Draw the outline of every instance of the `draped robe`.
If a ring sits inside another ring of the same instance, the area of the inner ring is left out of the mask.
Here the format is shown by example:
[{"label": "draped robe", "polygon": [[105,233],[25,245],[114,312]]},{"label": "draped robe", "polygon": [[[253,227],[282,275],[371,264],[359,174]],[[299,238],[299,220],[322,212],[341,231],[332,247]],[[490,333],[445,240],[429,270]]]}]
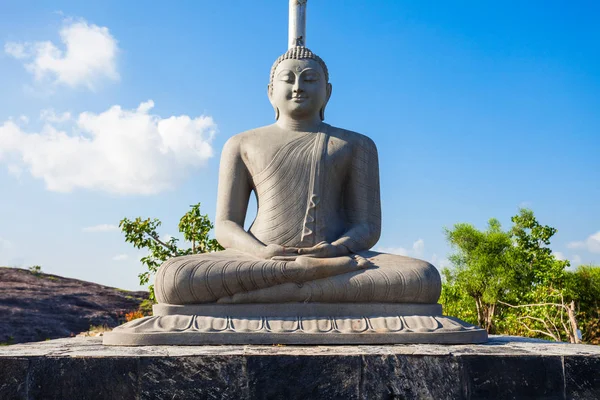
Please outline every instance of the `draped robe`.
[{"label": "draped robe", "polygon": [[441,283],[438,271],[428,262],[407,257],[367,251],[378,241],[381,221],[377,151],[373,142],[365,136],[350,132],[353,139],[350,145],[335,147],[328,132],[337,129],[323,123],[321,132],[306,134],[283,145],[263,170],[251,176],[258,203],[257,217],[248,232],[266,245],[271,243],[293,247],[311,247],[323,241],[345,246],[355,255],[368,259],[374,267],[311,281],[297,282],[289,273],[289,261],[264,260],[234,249],[213,253],[176,257],[166,261],[157,272],[155,290],[159,303],[176,304],[194,304],[220,301],[225,302],[246,297],[252,302],[253,294],[272,293],[267,301],[434,303],[439,299]]}]

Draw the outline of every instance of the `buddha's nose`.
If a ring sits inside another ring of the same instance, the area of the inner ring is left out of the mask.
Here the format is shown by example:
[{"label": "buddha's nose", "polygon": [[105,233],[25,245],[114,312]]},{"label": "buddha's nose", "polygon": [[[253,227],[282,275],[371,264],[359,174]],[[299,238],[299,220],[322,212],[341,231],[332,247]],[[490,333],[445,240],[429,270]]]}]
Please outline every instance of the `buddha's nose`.
[{"label": "buddha's nose", "polygon": [[293,88],[293,92],[296,93],[303,92],[303,90],[301,86],[300,85],[299,80],[294,84]]}]

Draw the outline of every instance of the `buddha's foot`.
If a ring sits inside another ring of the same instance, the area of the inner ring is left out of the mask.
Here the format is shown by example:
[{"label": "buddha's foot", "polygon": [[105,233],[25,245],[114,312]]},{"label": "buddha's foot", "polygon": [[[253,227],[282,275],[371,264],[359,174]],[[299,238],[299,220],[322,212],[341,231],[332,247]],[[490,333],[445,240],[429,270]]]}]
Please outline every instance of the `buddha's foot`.
[{"label": "buddha's foot", "polygon": [[330,277],[371,267],[372,263],[362,256],[356,255],[331,258],[320,258],[304,256],[297,257],[294,263],[288,264],[288,269],[293,270],[298,269],[303,272],[302,279],[298,282],[305,282]]}]

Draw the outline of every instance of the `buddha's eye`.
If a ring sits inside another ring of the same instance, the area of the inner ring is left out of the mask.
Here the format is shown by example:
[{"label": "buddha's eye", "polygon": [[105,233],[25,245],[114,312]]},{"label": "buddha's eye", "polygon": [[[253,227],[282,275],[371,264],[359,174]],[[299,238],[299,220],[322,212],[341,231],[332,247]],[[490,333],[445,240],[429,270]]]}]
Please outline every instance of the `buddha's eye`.
[{"label": "buddha's eye", "polygon": [[278,78],[279,78],[280,81],[288,83],[293,83],[295,78],[294,74],[290,73],[282,73],[284,74],[280,74]]},{"label": "buddha's eye", "polygon": [[304,81],[307,82],[315,82],[319,80],[319,76],[316,74],[306,74],[304,77]]}]

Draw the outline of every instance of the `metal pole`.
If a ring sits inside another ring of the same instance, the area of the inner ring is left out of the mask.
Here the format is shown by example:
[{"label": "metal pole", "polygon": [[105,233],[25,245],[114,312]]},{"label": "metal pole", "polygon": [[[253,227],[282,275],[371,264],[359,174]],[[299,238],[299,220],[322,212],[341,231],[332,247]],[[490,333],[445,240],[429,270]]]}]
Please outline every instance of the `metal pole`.
[{"label": "metal pole", "polygon": [[306,46],[306,14],[307,0],[289,0],[289,22],[288,49],[297,46]]}]

